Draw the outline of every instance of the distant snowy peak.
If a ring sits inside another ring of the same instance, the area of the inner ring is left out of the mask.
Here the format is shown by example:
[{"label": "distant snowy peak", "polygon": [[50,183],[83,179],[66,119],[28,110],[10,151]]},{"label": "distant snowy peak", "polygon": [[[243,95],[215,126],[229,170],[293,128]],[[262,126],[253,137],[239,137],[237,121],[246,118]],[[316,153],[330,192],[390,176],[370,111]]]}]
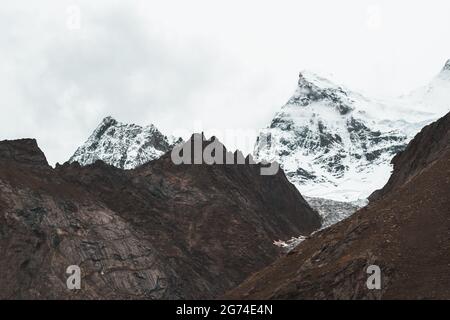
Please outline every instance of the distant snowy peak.
[{"label": "distant snowy peak", "polygon": [[299,74],[298,86],[294,94],[287,103],[286,106],[294,105],[305,106],[315,102],[321,102],[328,103],[337,108],[338,111],[342,114],[346,114],[352,110],[351,106],[352,102],[344,88],[333,83],[329,80],[319,76],[311,71],[304,71]]},{"label": "distant snowy peak", "polygon": [[441,72],[441,73],[445,73],[450,74],[450,59],[448,59]]},{"label": "distant snowy peak", "polygon": [[182,142],[181,138],[168,137],[164,135],[152,124],[144,127],[134,124],[126,124],[119,122],[111,117],[106,117],[102,121],[83,145],[77,149],[73,156],[70,158],[69,162],[77,162],[83,165],[88,165],[100,160],[119,168],[126,169],[131,169],[158,158],[170,150],[176,144]]},{"label": "distant snowy peak", "polygon": [[450,108],[450,60],[438,75],[426,86],[405,97],[388,99],[376,99],[365,96],[309,71],[299,73],[298,87],[288,101],[273,118],[268,128],[261,130],[254,149],[254,156],[257,160],[276,161],[280,163],[289,178],[305,196],[326,198],[339,201],[354,201],[365,198],[374,190],[384,185],[390,174],[391,168],[390,161],[395,154],[404,149],[409,140],[425,125],[448,112]]}]

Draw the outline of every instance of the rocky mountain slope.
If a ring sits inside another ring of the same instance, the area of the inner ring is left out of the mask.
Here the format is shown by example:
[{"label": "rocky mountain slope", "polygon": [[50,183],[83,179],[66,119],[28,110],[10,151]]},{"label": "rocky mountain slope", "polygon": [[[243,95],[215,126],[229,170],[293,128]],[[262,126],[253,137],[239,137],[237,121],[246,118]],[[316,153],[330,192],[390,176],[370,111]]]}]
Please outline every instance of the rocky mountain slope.
[{"label": "rocky mountain slope", "polygon": [[106,163],[122,169],[131,169],[158,158],[171,149],[176,144],[182,142],[181,138],[168,137],[162,134],[155,126],[151,125],[144,127],[134,124],[127,124],[121,123],[111,117],[105,117],[85,143],[80,147],[76,151],[68,162],[77,162],[83,165],[91,164],[98,160],[102,160]]},{"label": "rocky mountain slope", "polygon": [[[0,141],[0,271],[0,299],[145,299],[214,298],[235,286],[250,274],[274,261],[280,255],[279,248],[273,245],[274,239],[289,239],[293,236],[306,235],[320,227],[320,217],[308,205],[294,186],[290,184],[281,170],[275,176],[261,176],[259,165],[173,165],[169,153],[158,159],[132,170],[122,170],[99,161],[83,167],[76,162],[51,168],[34,140]],[[66,267],[77,264],[81,269],[81,290],[69,291],[66,286]]]},{"label": "rocky mountain slope", "polygon": [[255,146],[254,157],[260,160],[276,161],[280,163],[289,178],[305,196],[325,198],[337,201],[358,201],[366,198],[375,190],[383,186],[389,177],[391,170],[390,159],[404,149],[413,136],[425,125],[437,119],[450,110],[450,59],[439,74],[426,86],[415,91],[409,95],[393,99],[376,99],[367,97],[310,72],[302,72],[299,77],[298,86],[294,94],[275,116],[271,122],[269,127],[261,131]]},{"label": "rocky mountain slope", "polygon": [[[405,151],[394,159],[394,171],[390,181],[375,200],[349,218],[310,236],[287,255],[278,260],[270,266],[253,275],[237,288],[227,294],[226,298],[267,299],[450,299],[450,198],[450,112],[444,117],[426,127],[411,141]],[[369,275],[366,268],[371,265],[377,265],[381,271],[381,288],[369,290],[366,284]]]}]

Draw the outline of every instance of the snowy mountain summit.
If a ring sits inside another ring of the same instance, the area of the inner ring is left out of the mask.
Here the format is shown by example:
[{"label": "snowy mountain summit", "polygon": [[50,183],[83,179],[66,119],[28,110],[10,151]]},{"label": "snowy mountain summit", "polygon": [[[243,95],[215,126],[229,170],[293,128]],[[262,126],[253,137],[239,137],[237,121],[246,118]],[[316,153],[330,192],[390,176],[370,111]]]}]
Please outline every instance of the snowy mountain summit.
[{"label": "snowy mountain summit", "polygon": [[91,164],[98,160],[101,160],[116,167],[124,169],[131,169],[158,158],[170,150],[175,145],[181,142],[181,138],[177,139],[172,137],[168,137],[164,135],[153,125],[143,127],[135,124],[127,124],[121,123],[111,117],[105,117],[85,143],[80,147],[76,151],[68,162],[77,162],[83,165]]},{"label": "snowy mountain summit", "polygon": [[446,71],[450,72],[450,59],[448,59],[442,70],[442,72],[446,72]]},{"label": "snowy mountain summit", "polygon": [[311,72],[300,72],[297,88],[293,95],[272,120],[268,128],[261,130],[254,149],[254,157],[259,160],[276,161],[280,163],[291,182],[295,184],[302,194],[311,197],[325,198],[337,201],[363,201],[372,192],[385,184],[392,170],[390,162],[393,156],[404,149],[406,145],[423,126],[443,115],[450,109],[450,59],[440,73],[427,86],[420,88],[409,95],[388,100],[369,98]]}]

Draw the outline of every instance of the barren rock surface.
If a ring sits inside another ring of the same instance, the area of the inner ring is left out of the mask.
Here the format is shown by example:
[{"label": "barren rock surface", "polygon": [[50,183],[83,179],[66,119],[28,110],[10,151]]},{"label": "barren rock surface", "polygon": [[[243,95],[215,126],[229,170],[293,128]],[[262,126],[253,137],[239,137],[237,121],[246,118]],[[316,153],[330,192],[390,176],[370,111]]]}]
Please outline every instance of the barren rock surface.
[{"label": "barren rock surface", "polygon": [[[82,167],[76,163],[51,168],[34,140],[0,141],[0,253],[0,299],[146,299],[215,298],[237,285],[249,275],[274,261],[281,253],[272,241],[309,233],[320,227],[320,217],[309,206],[281,170],[276,176],[261,176],[257,165],[174,165],[168,155],[133,170],[122,170],[99,161],[92,165]],[[82,270],[82,290],[69,291],[66,286],[66,267],[77,264]]]}]

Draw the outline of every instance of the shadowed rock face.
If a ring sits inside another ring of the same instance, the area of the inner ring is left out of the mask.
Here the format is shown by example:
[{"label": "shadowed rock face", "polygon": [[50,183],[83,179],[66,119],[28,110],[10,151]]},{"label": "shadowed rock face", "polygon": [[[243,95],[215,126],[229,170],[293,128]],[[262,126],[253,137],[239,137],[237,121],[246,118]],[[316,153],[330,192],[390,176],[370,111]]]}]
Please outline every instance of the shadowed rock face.
[{"label": "shadowed rock face", "polygon": [[[0,261],[0,298],[79,299],[146,299],[215,298],[235,286],[252,273],[274,261],[280,254],[273,241],[308,234],[320,227],[320,217],[308,205],[281,170],[274,176],[261,176],[259,165],[173,165],[169,154],[133,170],[121,170],[99,161],[84,168],[75,163],[50,168],[34,140],[0,141]],[[67,291],[65,270],[70,265],[79,265],[82,273],[82,290]]]},{"label": "shadowed rock face", "polygon": [[[450,123],[450,113],[426,127],[413,139],[404,152],[394,158],[394,171],[391,179],[376,199],[349,218],[309,237],[287,255],[279,259],[273,264],[248,278],[244,283],[227,294],[226,298],[267,299],[450,299],[450,213],[450,145],[449,141]],[[368,278],[367,269],[371,265],[378,265],[381,270],[381,290],[369,290],[365,284]]]},{"label": "shadowed rock face", "polygon": [[32,139],[20,139],[22,140],[4,141],[0,141],[0,161],[14,161],[19,164],[24,165],[31,165],[39,167],[48,166],[48,163],[45,156],[43,152],[38,148],[36,140]]},{"label": "shadowed rock face", "polygon": [[[381,168],[385,168],[387,181],[389,170],[389,160],[398,152],[404,149],[411,137],[402,129],[400,125],[385,119],[375,121],[363,110],[370,99],[335,84],[314,74],[306,73],[300,75],[297,89],[294,94],[275,116],[267,129],[261,130],[255,146],[254,155],[256,159],[276,160],[283,168],[290,181],[308,196],[348,202],[365,199],[372,191],[386,181],[380,176]],[[379,109],[379,105],[374,105],[373,110]],[[419,124],[417,130],[423,125]]]}]

